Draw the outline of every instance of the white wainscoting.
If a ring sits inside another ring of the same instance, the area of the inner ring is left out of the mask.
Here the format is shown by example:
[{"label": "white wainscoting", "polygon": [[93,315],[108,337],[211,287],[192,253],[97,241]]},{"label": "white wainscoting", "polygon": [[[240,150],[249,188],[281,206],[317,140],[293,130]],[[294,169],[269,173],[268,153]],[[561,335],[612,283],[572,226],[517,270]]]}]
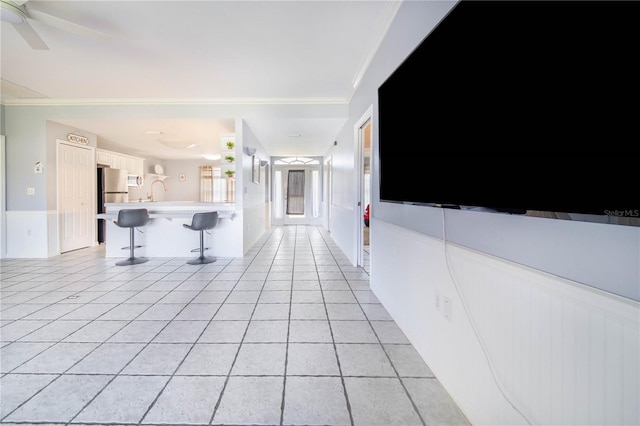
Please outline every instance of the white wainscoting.
[{"label": "white wainscoting", "polygon": [[[473,424],[510,425],[530,423],[540,425],[639,425],[640,418],[640,303],[461,247],[380,221],[371,222],[375,232],[375,250],[371,252],[372,289]],[[446,317],[445,298],[450,301],[450,317]]]},{"label": "white wainscoting", "polygon": [[7,258],[46,258],[50,255],[49,251],[48,230],[51,221],[50,216],[56,214],[56,212],[40,211],[6,211],[7,235]]},{"label": "white wainscoting", "polygon": [[246,254],[248,250],[252,247],[265,232],[265,204],[264,203],[243,209],[243,253]]}]

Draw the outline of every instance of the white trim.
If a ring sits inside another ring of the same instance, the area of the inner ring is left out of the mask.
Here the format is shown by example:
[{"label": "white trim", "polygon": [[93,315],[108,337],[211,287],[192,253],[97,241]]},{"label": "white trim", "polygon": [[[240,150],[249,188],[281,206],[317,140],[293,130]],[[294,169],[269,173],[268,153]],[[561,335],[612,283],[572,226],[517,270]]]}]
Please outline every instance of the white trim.
[{"label": "white trim", "polygon": [[10,210],[6,212],[7,232],[7,249],[6,258],[47,258],[52,255],[49,251],[47,234],[47,230],[50,224],[50,215],[56,215],[57,211],[38,210],[16,211]]},{"label": "white trim", "polygon": [[5,258],[6,256],[7,239],[6,216],[6,173],[5,166],[6,162],[5,147],[5,136],[0,134],[0,259]]},{"label": "white trim", "polygon": [[1,103],[5,105],[36,106],[46,106],[57,105],[61,106],[72,105],[76,106],[115,105],[182,105],[186,106],[193,105],[319,105],[348,105],[349,100],[345,98],[212,98],[204,99],[182,98],[162,98],[158,99],[140,98],[110,98],[106,99],[102,98],[90,99],[40,99],[3,99]]},{"label": "white trim", "polygon": [[370,105],[358,121],[354,124],[354,163],[356,175],[355,181],[356,183],[356,205],[354,210],[355,214],[355,235],[356,241],[354,245],[356,252],[354,257],[356,260],[356,266],[363,266],[364,260],[363,226],[364,202],[364,149],[362,137],[362,127],[369,121],[373,122],[373,105]]},{"label": "white trim", "polygon": [[369,50],[358,71],[352,81],[352,91],[349,97],[350,100],[358,87],[363,77],[367,71],[381,44],[395,16],[401,5],[403,0],[392,2],[387,2],[381,18],[375,31],[372,37],[370,37],[371,43]]}]

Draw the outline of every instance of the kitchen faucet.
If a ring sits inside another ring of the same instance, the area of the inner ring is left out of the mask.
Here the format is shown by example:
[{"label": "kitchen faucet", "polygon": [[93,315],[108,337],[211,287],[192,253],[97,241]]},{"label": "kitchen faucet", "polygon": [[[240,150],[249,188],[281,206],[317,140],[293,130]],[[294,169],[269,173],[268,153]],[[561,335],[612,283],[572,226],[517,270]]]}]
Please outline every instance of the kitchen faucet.
[{"label": "kitchen faucet", "polygon": [[167,191],[167,188],[165,183],[163,180],[157,179],[152,182],[150,187],[151,189],[151,201],[154,202],[156,201],[154,193],[154,184],[158,182],[160,182],[162,185],[164,189],[164,191]]}]

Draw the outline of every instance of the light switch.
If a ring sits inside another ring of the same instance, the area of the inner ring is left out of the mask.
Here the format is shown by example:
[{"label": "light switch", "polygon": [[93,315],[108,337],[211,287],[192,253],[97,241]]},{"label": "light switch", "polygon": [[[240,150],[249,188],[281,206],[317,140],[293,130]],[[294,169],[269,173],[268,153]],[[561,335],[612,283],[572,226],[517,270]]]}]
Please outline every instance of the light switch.
[{"label": "light switch", "polygon": [[34,195],[35,193],[35,188],[33,187],[28,187],[27,190],[27,195]]}]

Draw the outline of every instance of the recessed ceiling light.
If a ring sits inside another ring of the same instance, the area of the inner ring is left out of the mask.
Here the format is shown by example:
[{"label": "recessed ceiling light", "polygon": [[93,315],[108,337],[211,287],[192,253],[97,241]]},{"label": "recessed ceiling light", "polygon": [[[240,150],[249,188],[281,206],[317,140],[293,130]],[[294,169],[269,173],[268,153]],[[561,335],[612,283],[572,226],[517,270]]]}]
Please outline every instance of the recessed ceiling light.
[{"label": "recessed ceiling light", "polygon": [[145,132],[148,135],[162,135],[163,133],[162,131],[156,130],[149,130]]},{"label": "recessed ceiling light", "polygon": [[188,149],[192,148],[196,146],[197,145],[193,143],[187,146]]},{"label": "recessed ceiling light", "polygon": [[300,133],[290,133],[289,132],[288,137],[299,137],[301,136]]}]

